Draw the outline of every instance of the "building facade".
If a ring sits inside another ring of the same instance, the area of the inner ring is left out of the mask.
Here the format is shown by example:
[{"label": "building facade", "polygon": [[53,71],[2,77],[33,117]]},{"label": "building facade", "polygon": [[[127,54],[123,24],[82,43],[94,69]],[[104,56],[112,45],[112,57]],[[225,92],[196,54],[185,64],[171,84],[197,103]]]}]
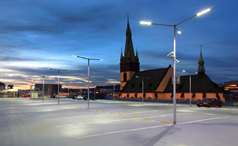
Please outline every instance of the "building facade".
[{"label": "building facade", "polygon": [[[58,84],[44,84],[44,90],[45,94],[52,95],[53,94],[57,94],[58,92]],[[35,91],[41,91],[42,93],[43,89],[43,84],[35,84]],[[63,85],[59,84],[59,91],[61,91],[62,86]]]},{"label": "building facade", "polygon": [[[171,65],[168,65],[168,67],[151,70],[140,71],[140,64],[139,59],[138,52],[134,53],[134,50],[132,40],[132,35],[129,22],[129,19],[127,20],[126,39],[124,54],[121,51],[120,60],[120,88],[121,92],[119,98],[140,98],[144,97],[144,99],[169,100],[173,100],[173,87],[171,79],[173,75],[173,69]],[[205,73],[204,60],[203,61],[202,51],[200,51],[200,55],[198,63],[197,75],[191,75],[192,83],[191,81],[192,97],[192,101],[199,101],[205,98],[216,98],[220,99],[224,102],[223,91],[219,90],[218,85],[211,80]],[[180,84],[177,84],[176,89],[176,99],[179,100],[185,100],[185,101],[190,99],[190,87],[189,80],[190,76],[180,76]],[[144,91],[144,96],[142,96],[142,86]]]}]

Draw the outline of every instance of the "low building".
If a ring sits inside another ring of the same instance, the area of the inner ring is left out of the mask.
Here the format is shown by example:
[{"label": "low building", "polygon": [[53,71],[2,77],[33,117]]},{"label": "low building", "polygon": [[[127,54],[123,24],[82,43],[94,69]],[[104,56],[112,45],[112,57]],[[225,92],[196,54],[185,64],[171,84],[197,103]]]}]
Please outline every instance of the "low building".
[{"label": "low building", "polygon": [[[58,84],[44,84],[44,89],[45,95],[48,94],[48,95],[57,94],[58,92]],[[35,91],[39,91],[43,92],[43,84],[35,84]],[[61,91],[61,89],[62,85],[60,83],[59,85],[59,91]]]}]

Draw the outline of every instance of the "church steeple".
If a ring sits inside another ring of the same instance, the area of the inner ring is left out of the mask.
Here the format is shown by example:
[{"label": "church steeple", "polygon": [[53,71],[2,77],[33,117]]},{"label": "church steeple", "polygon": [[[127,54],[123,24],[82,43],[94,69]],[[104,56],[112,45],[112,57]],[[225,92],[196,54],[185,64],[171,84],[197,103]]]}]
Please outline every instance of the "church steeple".
[{"label": "church steeple", "polygon": [[202,51],[202,47],[201,45],[200,53],[200,57],[198,63],[199,64],[198,69],[197,71],[199,75],[201,75],[205,74],[204,59],[203,61]]},{"label": "church steeple", "polygon": [[121,63],[126,62],[139,63],[138,58],[138,56],[135,56],[133,45],[132,39],[132,35],[129,22],[129,14],[127,14],[127,24],[126,35],[126,39],[125,48],[124,55],[125,56],[121,57]]},{"label": "church steeple", "polygon": [[136,56],[135,54],[133,46],[132,37],[132,35],[129,22],[129,14],[127,14],[127,21],[126,38],[124,54],[124,57],[122,52],[121,50],[120,63],[120,74],[121,80],[120,78],[121,84],[121,89],[123,89],[123,88],[128,81],[132,78],[135,73],[140,71],[140,66],[138,54],[137,49],[136,52]]}]

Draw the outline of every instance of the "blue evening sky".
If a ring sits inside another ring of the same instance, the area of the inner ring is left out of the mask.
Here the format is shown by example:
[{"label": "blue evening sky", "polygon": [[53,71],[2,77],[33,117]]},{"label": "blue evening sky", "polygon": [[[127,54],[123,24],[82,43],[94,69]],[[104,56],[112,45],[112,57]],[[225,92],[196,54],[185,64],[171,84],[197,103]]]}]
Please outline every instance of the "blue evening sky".
[{"label": "blue evening sky", "polygon": [[182,72],[183,69],[193,72],[197,71],[199,57],[201,45],[203,56],[205,63],[206,74],[216,83],[223,83],[232,80],[238,80],[238,65],[236,61],[238,52],[238,19],[237,0],[137,0],[32,0],[0,0],[0,69],[0,82],[7,84],[12,84],[16,86],[32,85],[36,79],[36,83],[42,83],[42,76],[45,75],[45,83],[57,83],[57,71],[49,70],[49,68],[68,70],[68,72],[60,72],[60,83],[64,85],[77,86],[87,86],[88,66],[87,60],[72,57],[71,55],[75,55],[98,59],[105,59],[105,61],[90,61],[90,66],[91,86],[98,85],[109,85],[115,82],[119,84],[120,78],[120,70],[119,66],[121,49],[124,51],[125,46],[127,19],[127,13],[129,13],[129,19],[132,35],[134,50],[138,50],[141,70],[164,68],[174,64],[172,58],[167,58],[167,54],[173,51],[173,28],[161,26],[147,26],[138,24],[142,20],[147,21],[151,21],[155,23],[172,25],[177,24],[193,16],[204,9],[211,8],[210,12],[181,24],[178,28],[183,34],[176,34],[177,42],[177,59],[181,62],[177,64],[177,74],[184,75],[188,75]]}]

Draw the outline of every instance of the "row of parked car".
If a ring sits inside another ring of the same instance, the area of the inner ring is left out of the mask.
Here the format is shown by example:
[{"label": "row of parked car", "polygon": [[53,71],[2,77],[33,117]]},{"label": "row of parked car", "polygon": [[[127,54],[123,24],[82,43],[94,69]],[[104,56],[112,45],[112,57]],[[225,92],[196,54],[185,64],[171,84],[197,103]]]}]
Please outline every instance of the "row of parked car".
[{"label": "row of parked car", "polygon": [[67,96],[61,95],[51,95],[51,98],[67,98]]},{"label": "row of parked car", "polygon": [[[86,100],[88,99],[88,96],[86,95],[74,95],[72,99],[75,100],[73,99],[79,100],[83,100],[81,99]],[[97,100],[96,97],[92,96],[89,96],[89,100]]]}]

